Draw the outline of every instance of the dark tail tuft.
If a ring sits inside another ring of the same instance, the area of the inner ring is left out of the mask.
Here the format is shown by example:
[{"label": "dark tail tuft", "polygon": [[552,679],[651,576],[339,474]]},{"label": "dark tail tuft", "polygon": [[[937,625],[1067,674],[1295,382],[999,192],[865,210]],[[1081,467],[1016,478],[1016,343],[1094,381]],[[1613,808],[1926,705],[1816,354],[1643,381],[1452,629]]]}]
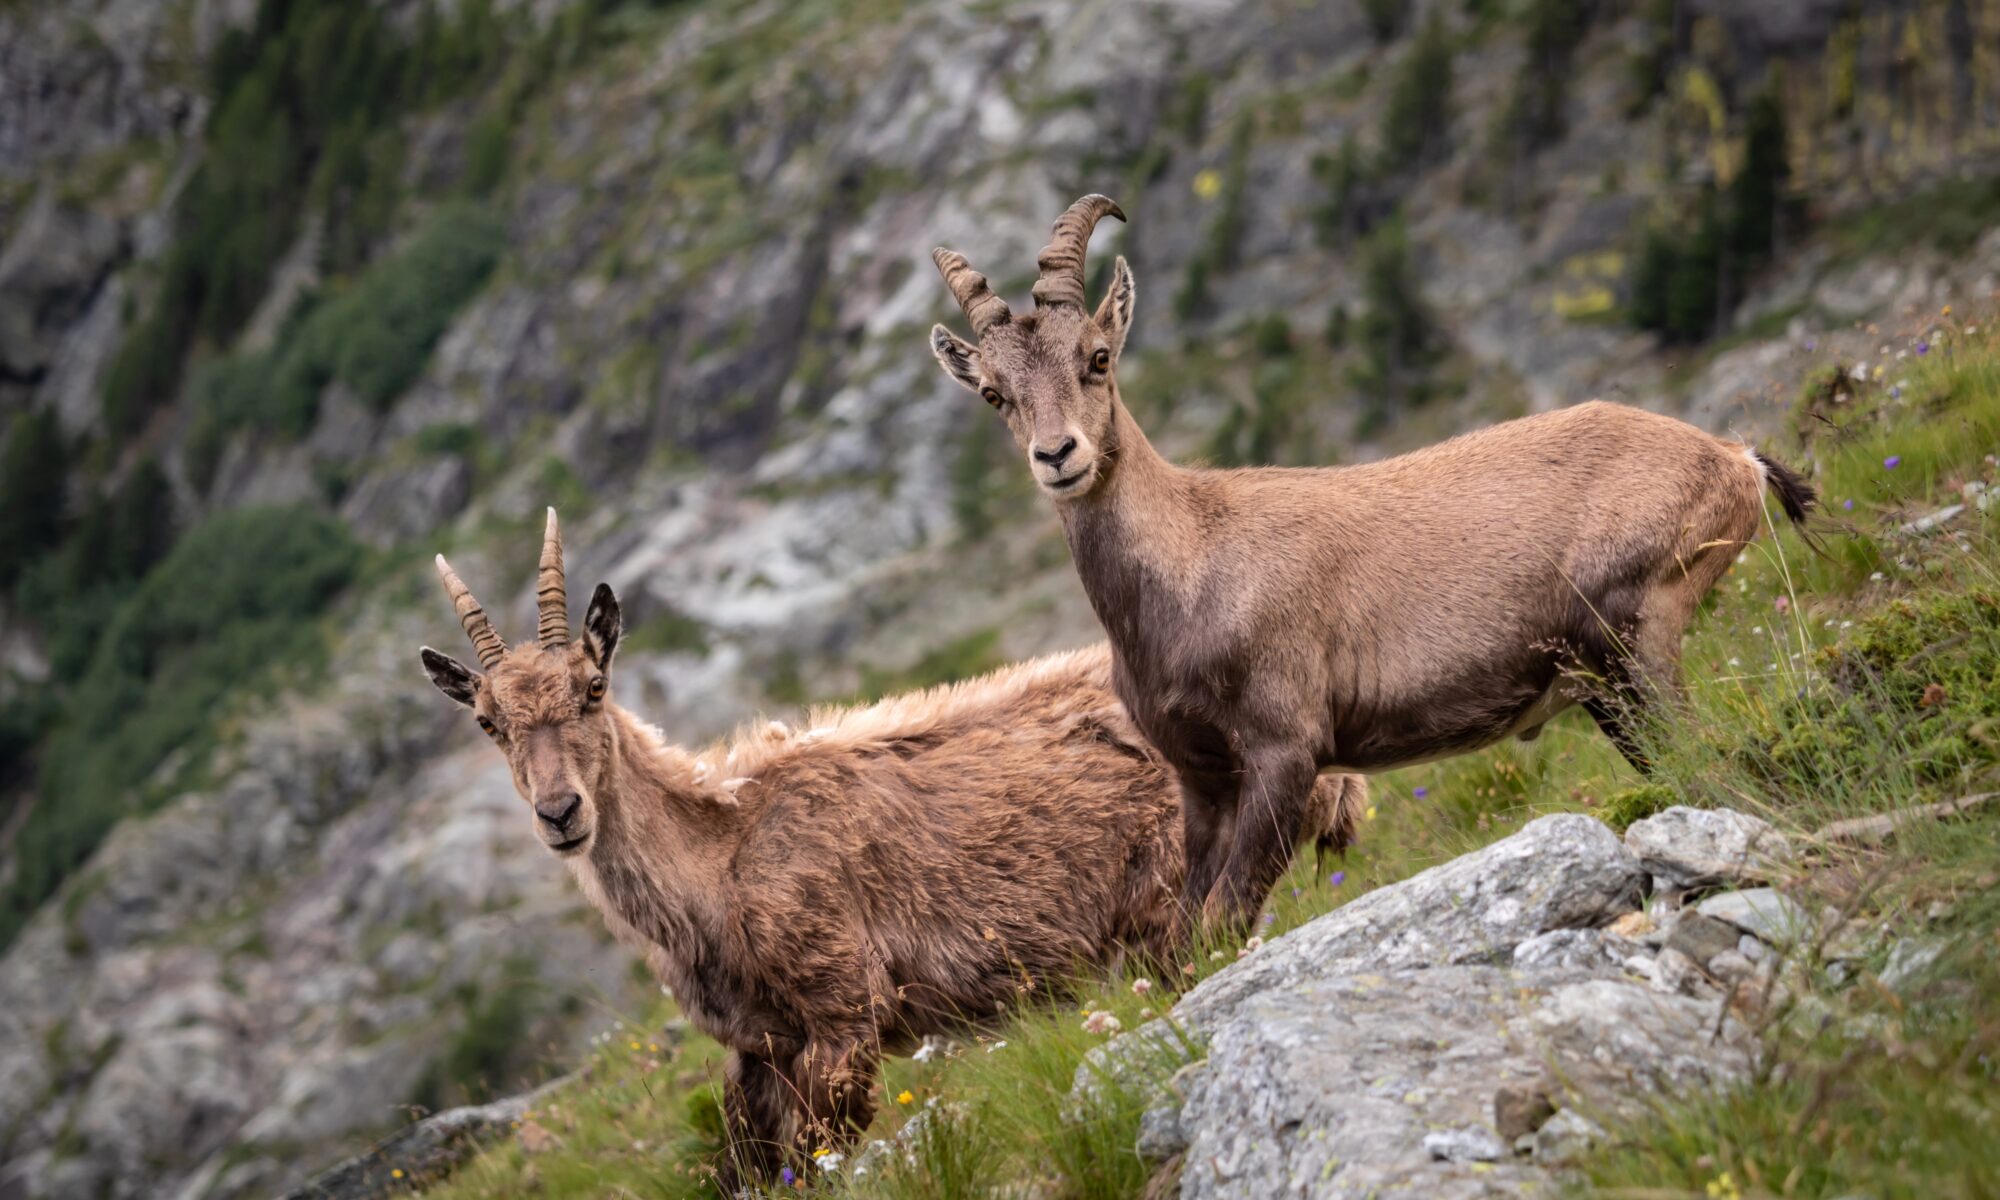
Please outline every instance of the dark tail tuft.
[{"label": "dark tail tuft", "polygon": [[1759,451],[1751,452],[1765,470],[1769,486],[1779,502],[1787,518],[1796,525],[1803,527],[1811,511],[1817,502],[1817,494],[1810,482],[1797,472]]}]

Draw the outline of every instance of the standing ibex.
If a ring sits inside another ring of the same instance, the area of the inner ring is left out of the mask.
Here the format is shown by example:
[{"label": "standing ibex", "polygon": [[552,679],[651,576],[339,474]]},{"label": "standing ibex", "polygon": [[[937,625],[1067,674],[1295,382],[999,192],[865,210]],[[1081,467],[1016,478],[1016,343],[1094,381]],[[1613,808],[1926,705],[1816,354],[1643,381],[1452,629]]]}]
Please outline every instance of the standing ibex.
[{"label": "standing ibex", "polygon": [[[763,1175],[812,1144],[844,1147],[871,1121],[879,1054],[994,1013],[1131,949],[1158,961],[1170,958],[1190,923],[1178,904],[1183,863],[1170,775],[1109,691],[1109,653],[1101,646],[1026,663],[973,681],[854,708],[815,710],[808,733],[769,724],[690,755],[611,700],[608,676],[621,631],[620,605],[607,584],[596,587],[579,641],[570,642],[559,526],[550,510],[538,578],[538,643],[509,648],[442,556],[436,565],[485,673],[424,647],[423,667],[444,695],[472,709],[480,726],[505,754],[541,841],[569,863],[584,892],[619,938],[641,950],[694,1023],[729,1048],[724,1099],[733,1156],[723,1173]],[[1351,837],[1366,782],[1350,776],[1323,781],[1307,823],[1322,842],[1343,847]]]},{"label": "standing ibex", "polygon": [[[1133,319],[1135,282],[1122,256],[1094,316],[1085,308],[1084,255],[1094,225],[1118,206],[1094,194],[1069,207],[1040,256],[1033,314],[1014,314],[961,255],[939,248],[932,257],[972,325],[977,345],[935,326],[931,346],[944,371],[1001,412],[1043,492],[1054,498],[1082,583],[1113,644],[1115,689],[1141,728],[1177,770],[1182,787],[1189,901],[1237,922],[1249,920],[1286,864],[1316,770],[1375,771],[1478,748],[1511,734],[1530,736],[1555,713],[1579,700],[1629,758],[1641,759],[1624,718],[1653,688],[1676,688],[1680,640],[1698,603],[1761,524],[1767,484],[1793,522],[1803,522],[1814,495],[1804,479],[1753,450],[1660,415],[1597,402],[1497,425],[1400,458],[1343,468],[1210,470],[1175,467],[1156,453],[1122,402],[1114,369]],[[1609,693],[1565,686],[1565,672],[1591,672],[1611,684]]]}]

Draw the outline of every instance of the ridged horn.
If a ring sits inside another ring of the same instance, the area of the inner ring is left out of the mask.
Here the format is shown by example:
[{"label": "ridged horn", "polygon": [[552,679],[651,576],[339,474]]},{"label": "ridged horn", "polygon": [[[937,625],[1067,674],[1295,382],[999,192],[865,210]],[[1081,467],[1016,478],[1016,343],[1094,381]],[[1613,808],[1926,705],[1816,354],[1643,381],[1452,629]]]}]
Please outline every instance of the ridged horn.
[{"label": "ridged horn", "polygon": [[435,560],[435,566],[465,632],[472,643],[483,668],[491,670],[506,653],[506,645],[497,633],[482,606],[440,553]]},{"label": "ridged horn", "polygon": [[1085,307],[1085,254],[1095,225],[1106,215],[1125,221],[1126,216],[1114,201],[1100,194],[1091,194],[1078,199],[1054,222],[1051,241],[1038,256],[1039,277],[1032,290],[1038,306],[1071,305],[1081,310]]},{"label": "ridged horn", "polygon": [[547,511],[545,534],[537,580],[538,640],[542,646],[552,648],[566,645],[568,641],[567,607],[561,537],[556,510],[551,506]]},{"label": "ridged horn", "polygon": [[986,277],[971,267],[969,261],[959,253],[940,247],[932,252],[933,261],[971,324],[975,337],[982,335],[990,327],[1007,321],[1011,314],[1004,300],[990,290]]}]

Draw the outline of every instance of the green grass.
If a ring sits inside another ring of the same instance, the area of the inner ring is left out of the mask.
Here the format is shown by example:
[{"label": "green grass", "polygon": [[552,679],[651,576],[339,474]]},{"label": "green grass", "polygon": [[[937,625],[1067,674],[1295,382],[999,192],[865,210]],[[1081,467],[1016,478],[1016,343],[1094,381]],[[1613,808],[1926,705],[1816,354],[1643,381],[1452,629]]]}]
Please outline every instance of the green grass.
[{"label": "green grass", "polygon": [[[1299,862],[1275,891],[1259,934],[1272,938],[1349,900],[1503,836],[1547,811],[1589,811],[1621,826],[1672,803],[1721,804],[1759,813],[1804,841],[1828,821],[1993,788],[2000,762],[2000,519],[1968,518],[1953,535],[1912,541],[1892,529],[2000,472],[1985,456],[2000,445],[2000,341],[1951,337],[1880,383],[1862,384],[1784,458],[1810,463],[1851,533],[1829,533],[1829,557],[1815,557],[1791,530],[1753,544],[1724,579],[1683,646],[1690,695],[1676,716],[1646,729],[1656,774],[1641,779],[1577,711],[1554,720],[1540,738],[1378,777],[1360,843],[1340,863]],[[1767,1070],[1736,1090],[1660,1099],[1644,1120],[1613,1127],[1610,1144],[1580,1165],[1579,1192],[1615,1196],[1973,1197],[2000,1194],[2000,1169],[1990,1152],[2000,1104],[2000,813],[1911,827],[1888,845],[1863,851],[1822,850],[1821,868],[1789,885],[1812,912],[1831,906],[1858,926],[1942,939],[1951,949],[1923,983],[1898,995],[1876,982],[1886,951],[1873,950],[1856,979],[1838,987],[1809,949],[1790,977],[1794,1002],[1769,1009]],[[1104,1035],[1084,1032],[1084,1013],[1107,1009],[1129,1030],[1171,1002],[1162,978],[1142,996],[1125,972],[1075,981],[1063,997],[1028,1006],[933,1061],[889,1060],[871,1138],[888,1138],[927,1107],[934,1113],[911,1153],[847,1187],[867,1197],[1139,1196],[1150,1176],[1133,1151],[1142,1098],[1134,1087],[1106,1086],[1080,1111],[1069,1098],[1075,1071]],[[456,1198],[512,1196],[534,1184],[547,1196],[696,1194],[700,1160],[718,1149],[715,1049],[696,1039],[679,1065],[639,1072],[652,1055],[614,1046],[565,1109],[562,1145],[532,1157],[510,1142],[488,1152],[430,1194]],[[1235,961],[1235,946],[1202,946],[1168,971],[1183,987]],[[1139,1077],[1164,1078],[1201,1048],[1172,1044]],[[1800,1014],[1830,1014],[1826,1029]]]}]

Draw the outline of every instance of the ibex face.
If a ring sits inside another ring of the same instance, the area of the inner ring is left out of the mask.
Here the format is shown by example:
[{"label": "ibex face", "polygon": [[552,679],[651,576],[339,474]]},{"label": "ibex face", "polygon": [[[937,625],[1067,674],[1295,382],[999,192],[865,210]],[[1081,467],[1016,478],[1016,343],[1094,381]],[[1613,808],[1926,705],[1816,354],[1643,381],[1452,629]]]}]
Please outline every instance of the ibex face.
[{"label": "ibex face", "polygon": [[484,675],[426,646],[420,653],[427,674],[441,693],[472,709],[481,728],[506,755],[518,790],[533,810],[535,831],[543,843],[562,856],[587,852],[598,826],[597,793],[612,752],[612,724],[604,712],[611,663],[622,628],[619,603],[607,584],[598,584],[587,611],[582,641],[569,642],[559,528],[550,509],[538,582],[539,643],[506,648],[481,606],[440,555],[438,571],[485,670]]},{"label": "ibex face", "polygon": [[985,399],[1004,417],[1039,486],[1058,501],[1088,494],[1117,448],[1113,442],[1113,416],[1117,395],[1114,371],[1132,319],[1135,296],[1134,280],[1125,259],[1117,258],[1110,289],[1093,315],[1086,311],[1083,266],[1085,250],[1093,227],[1105,214],[1124,219],[1116,203],[1094,194],[1078,201],[1055,223],[1052,241],[1039,256],[1040,277],[1035,285],[1036,311],[1016,317],[961,255],[941,248],[933,252],[934,261],[972,324],[977,344],[962,340],[941,324],[933,327],[931,349],[948,375]]}]

